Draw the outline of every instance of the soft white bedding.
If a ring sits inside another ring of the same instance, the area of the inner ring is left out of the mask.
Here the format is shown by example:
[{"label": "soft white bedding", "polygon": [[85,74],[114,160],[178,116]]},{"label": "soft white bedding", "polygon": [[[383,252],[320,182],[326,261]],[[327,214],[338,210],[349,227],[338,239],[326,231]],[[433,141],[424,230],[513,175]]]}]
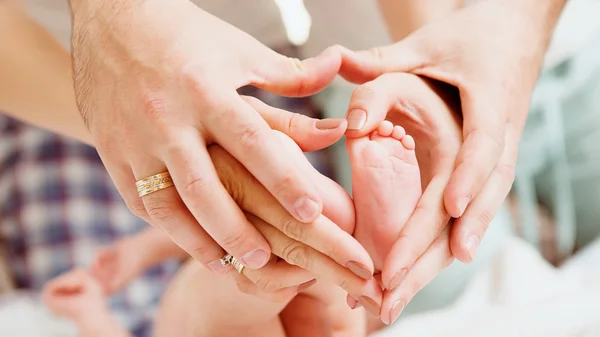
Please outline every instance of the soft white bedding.
[{"label": "soft white bedding", "polygon": [[377,337],[418,336],[452,336],[471,337],[498,336],[585,337],[600,336],[600,240],[596,242],[559,268],[555,268],[542,259],[536,250],[520,239],[514,238],[506,245],[499,257],[477,274],[455,305],[447,309],[414,315],[375,335]]}]

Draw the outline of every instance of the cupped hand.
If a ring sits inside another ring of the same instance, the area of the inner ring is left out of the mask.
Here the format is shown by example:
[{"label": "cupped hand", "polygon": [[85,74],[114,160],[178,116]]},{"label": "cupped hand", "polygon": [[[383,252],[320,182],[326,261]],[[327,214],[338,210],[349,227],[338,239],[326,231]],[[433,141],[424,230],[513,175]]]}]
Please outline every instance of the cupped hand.
[{"label": "cupped hand", "polygon": [[[233,199],[220,182],[207,150],[208,145],[216,143],[238,160],[276,199],[299,222],[310,223],[321,217],[322,199],[314,182],[289,158],[267,123],[254,108],[238,95],[237,89],[246,85],[253,85],[277,94],[292,96],[312,94],[325,87],[337,74],[341,61],[339,49],[332,49],[313,59],[301,61],[279,55],[241,31],[201,10],[187,0],[161,1],[96,1],[70,0],[73,17],[72,52],[74,68],[74,85],[78,106],[92,134],[97,149],[113,181],[129,207],[135,214],[163,230],[180,246],[196,259],[213,270],[223,271],[218,259],[227,251],[251,268],[260,268],[268,262],[271,254],[268,243],[248,221]],[[170,172],[176,188],[168,188],[139,198],[135,185],[136,181],[166,171]],[[343,127],[340,120],[337,125],[315,125],[324,128]]]},{"label": "cupped hand", "polygon": [[[402,309],[416,293],[454,260],[450,247],[450,229],[447,225],[450,218],[443,204],[443,194],[452,174],[456,157],[460,150],[462,143],[460,112],[457,92],[453,87],[406,73],[388,73],[358,87],[353,94],[349,108],[367,112],[370,119],[381,121],[386,119],[405,128],[406,132],[414,137],[416,145],[415,149],[421,173],[421,181],[424,191],[415,209],[406,224],[400,224],[402,228],[398,237],[387,256],[382,269],[381,278],[385,291],[380,316],[383,322],[389,324],[394,321]],[[348,297],[348,303],[352,307],[355,299]]]},{"label": "cupped hand", "polygon": [[[453,167],[450,180],[443,186],[444,204],[449,215],[457,219],[453,225],[451,248],[455,257],[464,262],[471,261],[486,229],[507,195],[514,179],[514,170],[517,158],[518,144],[528,111],[531,93],[537,78],[552,29],[565,1],[502,1],[480,1],[423,27],[396,44],[357,53],[347,52],[340,72],[349,80],[359,83],[371,80],[384,73],[397,72],[411,72],[444,82],[458,88],[463,120],[461,133],[464,140],[459,152],[451,160]],[[378,119],[358,108],[349,110],[349,136],[361,136],[372,130]],[[433,239],[419,246],[409,245],[403,252],[418,257],[446,226],[446,222],[433,220],[434,216],[421,223],[420,232]],[[410,236],[422,235],[415,231]]]},{"label": "cupped hand", "polygon": [[345,128],[322,130],[315,129],[313,119],[270,107],[255,99],[247,97],[246,101],[263,115],[272,127],[276,140],[283,146],[290,161],[307,177],[315,182],[319,195],[324,201],[323,214],[309,224],[304,224],[292,217],[244,166],[225,150],[216,144],[209,147],[209,152],[222,183],[228,192],[246,214],[250,221],[268,242],[274,255],[265,266],[259,269],[244,268],[241,275],[232,269],[231,274],[235,276],[241,291],[273,300],[288,301],[316,278],[323,282],[334,283],[356,298],[374,315],[378,315],[381,302],[381,289],[373,277],[373,263],[366,251],[350,234],[354,228],[354,208],[351,198],[343,188],[331,180],[323,176],[306,161],[302,150],[318,149],[332,144],[343,135]]}]

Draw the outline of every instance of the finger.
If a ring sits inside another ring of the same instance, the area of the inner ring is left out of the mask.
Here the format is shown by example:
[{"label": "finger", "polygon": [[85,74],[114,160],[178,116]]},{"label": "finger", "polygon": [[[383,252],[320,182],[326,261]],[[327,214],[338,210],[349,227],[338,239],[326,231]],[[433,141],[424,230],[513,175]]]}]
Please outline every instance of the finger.
[{"label": "finger", "polygon": [[333,336],[333,326],[329,316],[328,308],[324,303],[310,296],[299,294],[288,305],[280,314],[281,321],[286,333],[287,337],[321,336],[324,337]]},{"label": "finger", "polygon": [[242,269],[242,274],[255,284],[261,291],[272,292],[285,288],[292,287],[298,287],[314,280],[315,276],[307,270],[289,264],[283,260],[277,259],[272,259],[267,265],[257,270],[246,268]]},{"label": "finger", "polygon": [[400,72],[409,72],[423,67],[430,63],[430,53],[422,52],[420,50],[426,50],[428,46],[424,45],[423,41],[414,36],[414,34],[396,43],[382,47],[378,47],[363,51],[356,52],[343,48],[339,48],[342,55],[342,63],[339,72],[343,78],[353,83],[362,83],[373,80],[385,73]]},{"label": "finger", "polygon": [[455,221],[452,232],[451,241],[451,246],[454,256],[461,261],[467,263],[472,261],[475,257],[477,249],[490,223],[501,206],[509,192],[514,180],[515,162],[516,164],[518,153],[518,144],[519,134],[515,129],[509,126],[506,130],[506,139],[504,152],[487,181],[485,185],[481,191],[473,201],[463,216]]},{"label": "finger", "polygon": [[381,296],[381,289],[373,278],[366,280],[355,275],[348,269],[344,268],[328,257],[305,245],[286,236],[282,233],[259,218],[249,214],[248,217],[257,228],[264,236],[268,240],[274,254],[282,258],[289,263],[310,271],[317,276],[321,281],[334,283],[339,286],[359,301],[370,314],[377,316],[379,312]]},{"label": "finger", "polygon": [[450,231],[450,227],[447,227],[442,233],[431,245],[410,270],[403,281],[400,286],[392,290],[386,290],[384,296],[381,314],[382,321],[386,324],[392,324],[398,317],[404,308],[416,294],[420,290],[435,278],[438,274],[452,263],[454,259],[449,245]]},{"label": "finger", "polygon": [[406,84],[406,78],[397,74],[384,75],[370,82],[364,84],[356,88],[353,93],[351,98],[346,117],[348,121],[348,127],[347,136],[352,138],[365,136],[377,128],[380,123],[385,119],[388,112],[397,101],[403,90],[402,89]]},{"label": "finger", "polygon": [[[317,170],[312,165],[306,158],[303,152],[299,149],[297,144],[289,137],[280,132],[275,132],[276,136],[290,156],[291,160],[296,162],[298,167],[315,181],[318,192],[324,202],[323,209],[323,215],[332,221],[340,228],[350,234],[354,233],[355,217],[354,204],[352,199],[346,190],[337,183],[323,175]],[[366,250],[364,257],[367,257]]]},{"label": "finger", "polygon": [[445,205],[450,215],[456,218],[461,217],[469,204],[478,194],[496,165],[504,149],[504,142],[506,119],[506,112],[499,109],[507,106],[504,102],[491,99],[482,93],[475,91],[461,90],[461,98],[464,118],[463,129],[464,142],[457,159],[456,168],[446,189],[444,197]]},{"label": "finger", "polygon": [[[373,263],[365,249],[348,233],[341,229],[325,216],[321,215],[314,221],[307,225],[295,219],[284,209],[277,204],[272,195],[267,192],[234,158],[227,154],[225,150],[219,147],[211,147],[210,152],[222,180],[237,201],[244,210],[259,217],[288,237],[303,243],[330,257],[342,266],[349,268],[358,275],[366,279],[372,278]],[[297,167],[301,167],[293,161],[289,161]],[[231,177],[236,177],[235,182],[231,181]],[[301,170],[306,177],[310,176]],[[267,208],[263,205],[272,205]],[[292,156],[292,160],[296,157]]]},{"label": "finger", "polygon": [[[195,131],[190,133],[180,132],[174,145],[165,144],[160,152],[171,175],[181,199],[196,221],[186,214],[185,208],[178,205],[174,189],[168,189],[150,194],[144,198],[145,205],[152,218],[161,223],[175,242],[187,243],[183,250],[194,249],[192,256],[197,256],[204,263],[211,259],[209,268],[213,269],[218,265],[216,253],[218,249],[200,232],[202,227],[218,245],[237,258],[247,267],[257,269],[265,265],[270,257],[270,249],[267,243],[258,232],[246,219],[244,215],[220,182],[204,144],[198,137]],[[190,239],[195,246],[190,246]],[[156,170],[152,173],[161,172]]]},{"label": "finger", "polygon": [[[111,179],[114,183],[118,191],[123,198],[129,210],[136,216],[153,225],[152,220],[148,214],[142,200],[139,196],[135,186],[136,180],[130,166],[128,165],[121,165],[113,164],[112,160],[102,160]],[[101,158],[104,157],[100,153]]]},{"label": "finger", "polygon": [[333,46],[327,49],[316,57],[307,59],[303,61],[294,58],[286,57],[270,49],[265,48],[265,52],[257,54],[257,59],[253,66],[251,84],[255,86],[278,95],[289,96],[295,97],[312,95],[325,88],[337,76],[341,63],[341,48]]},{"label": "finger", "polygon": [[436,175],[430,182],[418,203],[414,211],[386,258],[382,272],[382,283],[386,289],[394,289],[402,282],[407,273],[417,260],[428,248],[431,244],[439,236],[441,231],[447,226],[450,217],[447,213],[443,204],[443,192],[450,176],[449,171]]},{"label": "finger", "polygon": [[[212,125],[211,134],[222,147],[246,167],[279,202],[292,215],[301,222],[308,223],[316,219],[322,211],[322,202],[311,179],[304,174],[289,159],[280,143],[276,141],[274,134],[268,125],[253,108],[236,95],[228,101],[228,105],[232,107],[232,111],[224,111],[209,124]],[[244,118],[238,118],[240,112]]]},{"label": "finger", "polygon": [[[256,296],[270,302],[278,303],[282,303],[287,302],[294,298],[298,293],[298,286],[294,286],[280,289],[273,291],[266,291],[262,290],[255,284],[249,279],[245,276],[240,274],[235,270],[230,272],[233,278],[235,279],[238,289],[242,292],[246,294]],[[247,271],[245,267],[243,272]]]},{"label": "finger", "polygon": [[262,116],[271,128],[282,132],[294,140],[304,152],[316,151],[328,147],[340,139],[346,130],[347,123],[345,119],[326,119],[320,120],[308,117],[304,115],[290,112],[272,107],[253,97],[245,96],[241,97]]}]

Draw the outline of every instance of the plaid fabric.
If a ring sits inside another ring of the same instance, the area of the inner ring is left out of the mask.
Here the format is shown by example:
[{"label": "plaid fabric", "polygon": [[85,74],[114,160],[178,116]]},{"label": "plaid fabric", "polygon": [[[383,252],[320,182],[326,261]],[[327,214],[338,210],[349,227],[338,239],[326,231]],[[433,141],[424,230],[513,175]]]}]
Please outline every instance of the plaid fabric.
[{"label": "plaid fabric", "polygon": [[[148,225],[130,213],[106,172],[96,151],[92,148],[20,122],[0,113],[0,247],[4,249],[17,287],[37,291],[50,279],[75,267],[87,267],[97,251],[119,238],[137,233]],[[170,278],[178,270],[178,263],[172,260],[149,271],[110,301],[111,308],[125,326],[137,336],[151,336],[151,319]],[[257,97],[271,105],[315,117],[320,116],[309,99],[284,99],[253,88],[243,88],[239,92]],[[324,174],[331,175],[326,150],[308,154],[310,161]]]},{"label": "plaid fabric", "polygon": [[[146,227],[146,223],[131,214],[120,197],[93,148],[27,125],[0,114],[0,237],[17,287],[37,291],[50,279],[75,267],[87,267],[95,254],[100,248],[112,243],[118,238],[136,233]],[[144,330],[151,318],[168,280],[177,270],[179,263],[172,261],[150,270],[122,292],[112,297],[110,301],[111,309],[131,332]]]}]

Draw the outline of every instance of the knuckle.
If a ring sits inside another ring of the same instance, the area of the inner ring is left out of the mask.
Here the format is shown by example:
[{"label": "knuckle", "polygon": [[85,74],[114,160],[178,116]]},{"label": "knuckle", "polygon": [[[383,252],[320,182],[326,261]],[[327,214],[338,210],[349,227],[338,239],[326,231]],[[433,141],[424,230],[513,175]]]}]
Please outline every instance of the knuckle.
[{"label": "knuckle", "polygon": [[174,200],[170,198],[166,198],[162,197],[158,194],[154,195],[150,195],[146,196],[144,203],[149,217],[155,221],[161,224],[162,227],[166,230],[168,230],[169,226],[163,226],[162,225],[166,223],[171,223],[175,219],[174,212],[177,206],[178,206]]},{"label": "knuckle", "polygon": [[248,235],[245,233],[241,231],[236,231],[234,232],[229,234],[223,237],[222,241],[221,242],[223,246],[227,251],[234,250],[238,250],[242,247],[244,246],[248,239]]},{"label": "knuckle", "polygon": [[280,230],[284,233],[289,237],[297,241],[303,242],[305,237],[305,225],[299,223],[293,218],[287,216],[281,219],[279,223]]},{"label": "knuckle", "polygon": [[144,203],[141,198],[134,198],[136,199],[127,202],[126,204],[129,210],[135,215],[140,218],[144,219],[148,217],[148,214],[145,206]]},{"label": "knuckle", "polygon": [[493,218],[493,215],[489,210],[485,209],[481,211],[480,211],[478,215],[477,216],[477,222],[479,226],[482,231],[483,232],[487,231],[487,229]]},{"label": "knuckle", "polygon": [[289,172],[283,173],[282,177],[278,179],[278,180],[274,185],[272,190],[274,196],[286,195],[290,195],[292,193],[284,193],[287,191],[291,191],[296,185],[297,187],[296,178],[293,172],[287,171]]},{"label": "knuckle", "polygon": [[158,94],[150,92],[143,92],[141,99],[142,107],[143,111],[147,118],[154,120],[162,119],[166,114],[168,110],[166,102],[163,98],[158,96]]},{"label": "knuckle", "polygon": [[205,264],[207,264],[215,260],[213,250],[206,246],[202,245],[199,245],[192,249],[192,253],[195,259]]},{"label": "knuckle", "polygon": [[283,248],[282,253],[282,258],[289,263],[300,267],[311,271],[310,264],[310,252],[309,248],[302,244],[297,242],[291,242]]},{"label": "knuckle", "polygon": [[259,125],[253,124],[249,124],[243,126],[236,136],[235,140],[244,146],[248,152],[258,151],[267,141],[267,137],[265,133]]},{"label": "knuckle", "polygon": [[283,288],[280,280],[264,276],[258,278],[255,283],[258,288],[268,292],[274,292]]}]

